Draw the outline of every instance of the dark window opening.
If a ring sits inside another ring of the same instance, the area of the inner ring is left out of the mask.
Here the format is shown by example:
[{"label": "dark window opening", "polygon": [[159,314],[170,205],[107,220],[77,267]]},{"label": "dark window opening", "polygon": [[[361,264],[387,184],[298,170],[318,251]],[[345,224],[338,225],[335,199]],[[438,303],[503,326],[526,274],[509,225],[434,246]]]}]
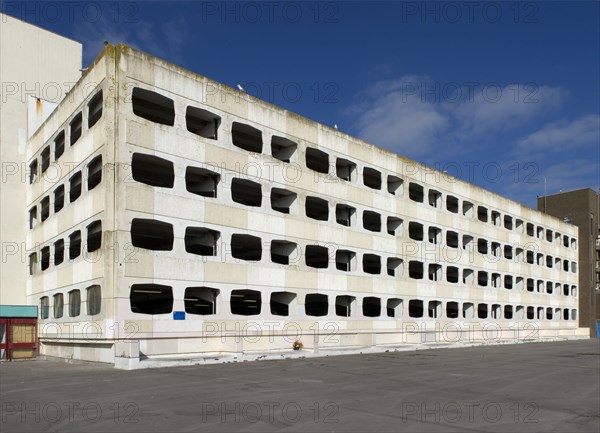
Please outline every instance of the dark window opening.
[{"label": "dark window opening", "polygon": [[395,195],[396,195],[397,190],[401,195],[402,191],[403,183],[403,179],[393,175],[388,175],[387,178],[387,188],[389,193]]},{"label": "dark window opening", "polygon": [[549,307],[546,310],[546,319],[548,320],[552,320],[553,318],[553,309]]},{"label": "dark window opening", "polygon": [[441,281],[442,273],[442,266],[438,264],[430,264],[428,267],[428,277],[430,281]]},{"label": "dark window opening", "polygon": [[423,263],[419,261],[409,261],[409,277],[413,279],[423,279],[424,269]]},{"label": "dark window opening", "polygon": [[488,209],[482,206],[478,206],[477,211],[477,216],[479,221],[484,222],[488,222]]},{"label": "dark window opening", "polygon": [[87,167],[88,169],[88,177],[87,181],[88,185],[88,190],[92,190],[101,182],[102,178],[102,157],[100,154],[90,161]]},{"label": "dark window opening", "polygon": [[362,304],[363,310],[363,315],[366,317],[379,317],[381,314],[381,299],[377,297],[365,297]]},{"label": "dark window opening", "polygon": [[186,126],[188,131],[204,138],[216,140],[218,139],[218,131],[221,121],[220,116],[206,110],[190,106],[188,106],[186,110]]},{"label": "dark window opening", "polygon": [[231,238],[231,253],[233,258],[249,261],[260,261],[262,257],[262,242],[260,237],[243,234],[233,234]]},{"label": "dark window opening", "polygon": [[[568,271],[569,269],[569,262],[568,260],[564,260],[563,263],[563,271]],[[533,259],[532,262],[530,263],[533,263]],[[532,254],[533,256],[533,253]]]},{"label": "dark window opening", "polygon": [[78,140],[82,134],[82,114],[80,111],[73,119],[70,123],[70,145],[73,146]]},{"label": "dark window opening", "polygon": [[423,305],[423,301],[419,300],[414,300],[414,299],[409,301],[408,309],[409,315],[410,317],[417,318],[423,317],[424,309]]},{"label": "dark window opening", "polygon": [[537,238],[542,239],[543,239],[544,233],[544,228],[540,226],[538,226],[537,229]]},{"label": "dark window opening", "polygon": [[220,237],[220,232],[206,228],[200,227],[187,227],[185,233],[184,239],[186,252],[193,254],[204,256],[217,256],[217,244]]},{"label": "dark window opening", "polygon": [[504,225],[505,229],[512,230],[513,228],[513,218],[511,217],[512,216],[506,215],[504,217]]},{"label": "dark window opening", "polygon": [[363,181],[364,185],[372,189],[380,190],[382,182],[382,175],[379,171],[369,167],[364,167],[363,172]]},{"label": "dark window opening", "polygon": [[273,157],[284,162],[289,163],[296,152],[297,148],[297,144],[293,141],[283,137],[277,136],[272,136],[271,143],[271,153]]},{"label": "dark window opening", "polygon": [[483,319],[487,318],[488,314],[488,305],[486,304],[478,304],[478,307],[477,312],[478,318]]},{"label": "dark window opening", "polygon": [[61,240],[57,240],[54,244],[54,265],[57,266],[61,264],[64,260],[64,255],[65,245],[64,240],[60,239]]},{"label": "dark window opening", "polygon": [[217,196],[217,186],[220,181],[220,175],[212,171],[206,169],[195,167],[186,167],[186,188],[188,192],[205,197],[216,198]]},{"label": "dark window opening", "polygon": [[217,313],[217,301],[221,290],[203,286],[198,287],[188,287],[185,289],[184,298],[185,312],[189,314],[200,315],[213,315]]},{"label": "dark window opening", "polygon": [[370,231],[375,232],[381,232],[381,214],[371,211],[363,211],[363,228]]},{"label": "dark window opening", "polygon": [[271,205],[272,209],[282,213],[289,214],[292,206],[296,202],[297,194],[291,191],[285,189],[277,188],[272,188],[270,197]]},{"label": "dark window opening", "polygon": [[37,179],[38,171],[38,163],[37,159],[30,163],[29,168],[29,183],[32,184]]},{"label": "dark window opening", "polygon": [[459,269],[456,267],[452,266],[448,266],[446,270],[446,276],[447,282],[452,283],[458,283],[459,279]]},{"label": "dark window opening", "polygon": [[261,295],[260,291],[250,290],[233,290],[230,299],[230,306],[232,314],[247,316],[256,315],[260,314],[262,308]]},{"label": "dark window opening", "polygon": [[504,278],[504,288],[510,290],[513,288],[513,277],[509,275],[505,275]]},{"label": "dark window opening", "polygon": [[488,284],[488,273],[484,271],[478,271],[478,285],[484,287],[486,287]]},{"label": "dark window opening", "polygon": [[442,303],[439,301],[434,301],[436,300],[432,301],[429,301],[428,306],[428,316],[431,318],[438,318],[441,316],[442,308]]},{"label": "dark window opening", "polygon": [[30,208],[29,213],[29,227],[31,230],[34,226],[37,218],[37,206],[34,206]]},{"label": "dark window opening", "polygon": [[173,224],[151,219],[133,218],[131,225],[131,240],[133,246],[150,250],[163,251],[170,251],[173,247],[174,239]]},{"label": "dark window opening", "polygon": [[568,284],[564,284],[563,287],[563,295],[565,296],[569,296],[569,286]]},{"label": "dark window opening", "polygon": [[500,213],[496,211],[492,211],[491,213],[491,217],[493,225],[498,226],[502,225],[501,224],[501,215]]},{"label": "dark window opening", "polygon": [[272,315],[281,316],[290,316],[290,305],[296,298],[296,293],[285,292],[272,292],[270,300],[270,309]]},{"label": "dark window opening", "polygon": [[261,153],[263,144],[262,137],[262,132],[258,129],[248,125],[237,122],[232,122],[232,142],[235,146],[250,152]]},{"label": "dark window opening", "polygon": [[526,228],[527,235],[531,236],[532,238],[534,235],[534,225],[531,223],[527,223]]},{"label": "dark window opening", "polygon": [[414,201],[416,202],[423,203],[424,199],[424,190],[423,186],[417,184],[410,181],[409,186],[409,198]]},{"label": "dark window opening", "polygon": [[153,122],[170,126],[174,126],[175,115],[174,101],[171,99],[156,92],[135,87],[133,90],[132,97],[133,114]]},{"label": "dark window opening", "polygon": [[91,316],[99,314],[101,311],[101,289],[100,285],[92,285],[86,289],[87,309],[87,314]]},{"label": "dark window opening", "polygon": [[80,197],[82,189],[82,173],[79,171],[72,176],[69,180],[70,187],[69,194],[69,199],[72,204],[76,199]]},{"label": "dark window opening", "polygon": [[387,233],[393,236],[400,235],[402,234],[402,230],[403,220],[399,218],[390,216],[388,217],[387,218]]},{"label": "dark window opening", "polygon": [[53,317],[56,318],[62,318],[64,313],[64,297],[62,293],[58,293],[53,296]]},{"label": "dark window opening", "polygon": [[346,250],[336,250],[336,269],[347,272],[354,271],[356,266],[356,253],[352,251]]},{"label": "dark window opening", "polygon": [[65,134],[64,130],[61,130],[54,140],[54,158],[56,162],[62,155],[63,155],[65,147]]},{"label": "dark window opening", "polygon": [[446,207],[448,211],[457,214],[459,211],[459,199],[453,196],[449,195],[446,198]]},{"label": "dark window opening", "polygon": [[328,304],[328,296],[323,294],[307,294],[305,300],[305,314],[309,316],[324,316],[328,314],[329,305]]},{"label": "dark window opening", "polygon": [[486,254],[488,253],[488,241],[484,239],[480,238],[478,240],[478,252],[485,255]]},{"label": "dark window opening", "polygon": [[429,190],[428,197],[428,201],[429,205],[435,208],[440,208],[441,205],[442,195],[439,191],[435,190]]},{"label": "dark window opening", "polygon": [[474,316],[474,307],[473,303],[463,303],[463,318],[467,319],[475,317]]},{"label": "dark window opening", "polygon": [[564,235],[563,238],[563,246],[565,247],[569,247],[569,237],[566,235]]},{"label": "dark window opening", "polygon": [[424,239],[424,234],[423,225],[419,223],[415,222],[410,222],[409,225],[408,229],[409,233],[409,237],[414,240],[421,241]]},{"label": "dark window opening", "polygon": [[356,169],[357,167],[355,163],[349,160],[341,158],[336,158],[336,171],[337,177],[347,181],[353,181],[355,176]]},{"label": "dark window opening", "polygon": [[80,290],[73,290],[69,292],[69,317],[76,317],[80,315],[81,305],[81,294]]},{"label": "dark window opening", "polygon": [[350,206],[342,204],[336,204],[336,222],[341,225],[346,226],[351,226],[355,217],[356,209]]},{"label": "dark window opening", "polygon": [[515,222],[515,228],[519,233],[523,233],[524,224],[523,220],[519,219],[516,219]]},{"label": "dark window opening", "polygon": [[451,248],[458,248],[459,244],[459,236],[457,232],[453,231],[447,231],[446,234],[446,245]]},{"label": "dark window opening", "polygon": [[50,146],[47,146],[42,150],[41,155],[41,174],[45,173],[48,168],[50,164]]},{"label": "dark window opening", "polygon": [[499,304],[492,304],[490,314],[491,312],[491,318],[496,319],[501,319],[501,309]]},{"label": "dark window opening", "polygon": [[41,200],[41,206],[40,217],[41,221],[44,221],[49,217],[50,213],[50,199],[48,195]]},{"label": "dark window opening", "polygon": [[364,254],[362,259],[363,269],[364,272],[370,274],[381,274],[381,257],[377,255],[373,254]]},{"label": "dark window opening", "polygon": [[87,226],[87,252],[92,252],[97,250],[101,248],[102,238],[102,224],[100,220],[93,222]]},{"label": "dark window opening", "polygon": [[549,294],[553,294],[553,283],[549,281],[547,282],[546,283],[546,293]]},{"label": "dark window opening", "polygon": [[154,284],[133,284],[130,290],[130,310],[135,313],[155,315],[158,314],[167,314],[172,312],[173,306],[173,292],[172,287],[164,285]]},{"label": "dark window opening", "polygon": [[492,273],[491,276],[491,283],[492,287],[499,288],[500,286],[500,274],[496,273]]},{"label": "dark window opening", "polygon": [[329,173],[329,155],[322,151],[311,147],[307,147],[306,152],[306,164],[308,168],[318,172],[326,174]]},{"label": "dark window opening", "polygon": [[552,256],[546,256],[546,265],[548,268],[552,268],[553,267],[553,263],[554,261]]},{"label": "dark window opening", "polygon": [[512,319],[513,317],[513,307],[509,305],[505,305],[504,308],[504,318],[507,319]]},{"label": "dark window opening", "polygon": [[50,248],[51,247],[47,246],[41,249],[41,270],[43,271],[49,268],[50,264]]},{"label": "dark window opening", "polygon": [[281,240],[273,240],[270,245],[271,261],[275,263],[286,265],[290,265],[290,257],[294,257],[297,249],[297,243]]},{"label": "dark window opening", "polygon": [[528,306],[526,316],[528,320],[534,320],[535,318],[535,308],[532,306]]},{"label": "dark window opening", "polygon": [[98,91],[92,98],[88,104],[88,129],[95,125],[102,116],[103,102],[103,97],[102,90]]},{"label": "dark window opening", "polygon": [[534,256],[534,252],[532,251],[527,251],[526,259],[527,263],[532,264],[534,264],[534,260],[535,260]]},{"label": "dark window opening", "polygon": [[261,184],[245,179],[233,178],[231,185],[231,195],[234,202],[248,206],[255,207],[260,207],[262,204],[262,195]]},{"label": "dark window opening", "polygon": [[509,260],[513,258],[513,250],[512,246],[508,245],[505,245],[504,248],[504,257]]},{"label": "dark window opening", "polygon": [[437,245],[441,244],[442,236],[442,230],[436,227],[429,227],[428,232],[428,242]]},{"label": "dark window opening", "polygon": [[390,276],[397,277],[402,276],[403,272],[403,260],[399,258],[391,257],[387,259],[387,274]]},{"label": "dark window opening", "polygon": [[[134,153],[132,157],[132,176],[135,181],[152,186],[161,187],[172,188],[174,184],[174,166],[172,162],[162,158],[152,155],[138,153]],[[186,183],[187,181],[187,171],[186,173]],[[188,166],[188,171],[191,169]]]},{"label": "dark window opening", "polygon": [[36,273],[37,261],[37,253],[31,253],[29,256],[29,275],[33,275]]},{"label": "dark window opening", "polygon": [[459,316],[459,306],[457,302],[447,302],[446,307],[446,317],[451,319],[458,318]]},{"label": "dark window opening", "polygon": [[81,252],[81,232],[82,231],[78,230],[74,232],[69,236],[69,260],[73,260],[80,256]]},{"label": "dark window opening", "polygon": [[335,306],[336,314],[337,316],[346,317],[351,317],[352,313],[352,309],[354,308],[356,298],[353,296],[344,295],[336,296]]},{"label": "dark window opening", "polygon": [[326,247],[315,245],[307,245],[305,251],[305,261],[307,266],[315,268],[327,268],[329,259],[328,249]]},{"label": "dark window opening", "polygon": [[387,300],[387,304],[386,308],[388,317],[402,317],[403,300],[398,298],[391,298]]},{"label": "dark window opening", "polygon": [[306,216],[310,218],[322,221],[327,221],[329,214],[329,209],[327,200],[321,198],[310,196],[306,196],[305,207]]},{"label": "dark window opening", "polygon": [[496,242],[492,242],[491,245],[492,255],[495,257],[500,257],[501,253],[501,248],[500,244]]}]

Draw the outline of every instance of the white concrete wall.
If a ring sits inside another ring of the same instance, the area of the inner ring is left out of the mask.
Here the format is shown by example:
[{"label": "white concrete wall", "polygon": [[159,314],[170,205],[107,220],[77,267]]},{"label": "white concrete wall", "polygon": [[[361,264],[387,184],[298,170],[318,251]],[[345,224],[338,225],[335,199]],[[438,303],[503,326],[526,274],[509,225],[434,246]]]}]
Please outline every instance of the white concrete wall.
[{"label": "white concrete wall", "polygon": [[31,97],[40,98],[44,103],[39,106],[48,105],[45,101],[58,103],[81,75],[82,44],[0,13],[0,125],[0,159],[2,167],[1,198],[0,208],[2,255],[0,266],[1,281],[0,292],[0,304],[9,305],[19,305],[26,304],[26,292],[25,288],[27,275],[25,241],[27,230],[26,184],[27,180],[26,147],[28,124],[27,102]]}]

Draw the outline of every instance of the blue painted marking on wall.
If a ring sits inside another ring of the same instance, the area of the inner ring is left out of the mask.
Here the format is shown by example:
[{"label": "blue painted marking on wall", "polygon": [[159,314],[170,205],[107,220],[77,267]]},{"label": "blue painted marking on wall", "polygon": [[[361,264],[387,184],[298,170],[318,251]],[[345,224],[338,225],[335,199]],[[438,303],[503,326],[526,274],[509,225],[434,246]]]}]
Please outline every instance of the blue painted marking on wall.
[{"label": "blue painted marking on wall", "polygon": [[174,311],[173,314],[173,320],[185,320],[186,314],[184,311]]}]

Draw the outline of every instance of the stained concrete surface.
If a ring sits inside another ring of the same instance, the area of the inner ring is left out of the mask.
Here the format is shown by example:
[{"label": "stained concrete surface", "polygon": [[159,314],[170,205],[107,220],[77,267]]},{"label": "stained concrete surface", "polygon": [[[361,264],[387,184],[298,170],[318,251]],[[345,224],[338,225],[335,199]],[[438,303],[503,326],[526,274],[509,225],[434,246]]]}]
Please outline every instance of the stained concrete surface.
[{"label": "stained concrete surface", "polygon": [[117,370],[104,365],[83,363],[69,364],[62,361],[36,361],[5,363],[0,364],[1,432],[58,431],[90,432],[103,431],[177,432],[184,431],[251,432],[276,431],[305,432],[445,432],[449,431],[520,432],[600,432],[600,340],[573,341],[357,355],[290,360],[250,362],[128,371]]}]

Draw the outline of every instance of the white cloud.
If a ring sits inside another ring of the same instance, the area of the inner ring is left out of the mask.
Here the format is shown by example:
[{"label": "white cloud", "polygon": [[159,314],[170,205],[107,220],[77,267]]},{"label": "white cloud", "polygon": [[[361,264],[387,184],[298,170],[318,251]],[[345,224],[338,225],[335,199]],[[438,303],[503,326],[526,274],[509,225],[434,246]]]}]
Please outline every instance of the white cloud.
[{"label": "white cloud", "polygon": [[360,102],[348,109],[347,114],[356,117],[357,132],[360,137],[374,144],[413,158],[434,152],[438,154],[448,152],[449,147],[455,149],[484,141],[496,133],[511,131],[529,124],[532,120],[559,107],[568,94],[563,88],[528,85],[511,85],[503,87],[492,85],[471,85],[466,87],[458,83],[437,83],[425,77],[408,75],[396,80],[388,80],[375,83],[359,95]]},{"label": "white cloud", "polygon": [[600,115],[587,115],[578,119],[570,121],[564,120],[549,124],[521,139],[518,143],[520,148],[527,151],[537,151],[542,150],[548,152],[553,152],[572,149],[588,145],[593,145],[597,149],[600,145]]}]

